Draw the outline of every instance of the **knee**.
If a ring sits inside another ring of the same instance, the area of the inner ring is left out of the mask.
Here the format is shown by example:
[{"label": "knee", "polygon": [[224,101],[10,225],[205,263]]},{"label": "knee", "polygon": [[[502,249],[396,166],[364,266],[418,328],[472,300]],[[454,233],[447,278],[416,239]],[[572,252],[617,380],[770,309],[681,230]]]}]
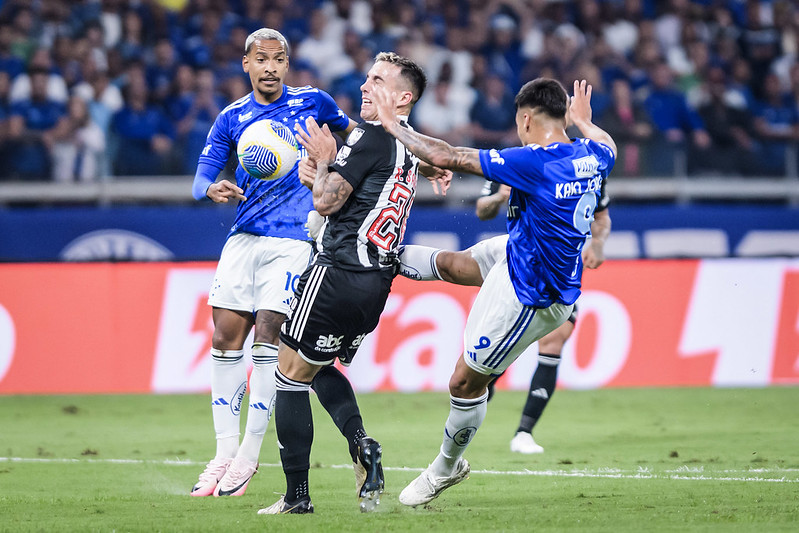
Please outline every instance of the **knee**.
[{"label": "knee", "polygon": [[478,397],[486,391],[486,383],[470,378],[470,376],[456,373],[451,376],[449,383],[449,391],[451,395],[456,398],[474,398]]}]

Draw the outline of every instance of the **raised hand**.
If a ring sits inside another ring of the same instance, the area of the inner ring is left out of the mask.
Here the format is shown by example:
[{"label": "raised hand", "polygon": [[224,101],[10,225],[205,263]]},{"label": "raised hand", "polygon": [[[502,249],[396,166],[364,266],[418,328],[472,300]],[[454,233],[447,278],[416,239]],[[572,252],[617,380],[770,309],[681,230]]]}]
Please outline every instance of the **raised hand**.
[{"label": "raised hand", "polygon": [[571,98],[568,113],[569,121],[579,126],[582,123],[590,123],[592,119],[592,111],[590,102],[592,93],[592,86],[585,80],[574,80],[574,94]]},{"label": "raised hand", "polygon": [[336,151],[337,147],[336,142],[326,123],[321,129],[313,117],[308,117],[305,122],[305,130],[299,124],[295,125],[295,137],[300,144],[306,149],[308,156],[313,162],[328,161],[335,159]]},{"label": "raised hand", "polygon": [[378,119],[386,130],[392,132],[391,127],[397,125],[396,103],[396,92],[391,92],[384,86],[375,86],[371,92],[372,101],[377,109]]}]

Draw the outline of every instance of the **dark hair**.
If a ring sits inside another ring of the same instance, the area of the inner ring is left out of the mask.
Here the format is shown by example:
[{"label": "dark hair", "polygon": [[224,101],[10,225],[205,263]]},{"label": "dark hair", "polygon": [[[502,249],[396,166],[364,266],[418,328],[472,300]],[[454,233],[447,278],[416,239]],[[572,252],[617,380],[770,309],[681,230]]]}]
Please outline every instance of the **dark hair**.
[{"label": "dark hair", "polygon": [[568,100],[568,95],[562,84],[556,80],[548,78],[538,78],[525,84],[519,91],[515,99],[515,106],[517,110],[523,107],[528,107],[535,110],[537,109],[553,118],[565,118],[567,110]]},{"label": "dark hair", "polygon": [[427,84],[427,78],[422,68],[410,59],[399,55],[393,52],[380,52],[375,58],[375,62],[383,61],[400,66],[400,75],[408,81],[411,85],[413,96],[412,103],[415,104],[423,94]]}]

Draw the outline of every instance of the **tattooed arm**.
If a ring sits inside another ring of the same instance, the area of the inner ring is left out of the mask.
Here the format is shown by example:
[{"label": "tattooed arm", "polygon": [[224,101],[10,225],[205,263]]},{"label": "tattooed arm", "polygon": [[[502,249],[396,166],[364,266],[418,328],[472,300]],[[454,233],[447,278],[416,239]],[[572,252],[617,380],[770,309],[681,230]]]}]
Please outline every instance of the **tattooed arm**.
[{"label": "tattooed arm", "polygon": [[348,182],[337,172],[329,172],[328,167],[331,161],[319,161],[317,164],[317,173],[312,188],[314,209],[322,216],[328,216],[339,211],[349,197],[353,190],[352,185]]},{"label": "tattooed arm", "polygon": [[444,141],[427,136],[400,125],[396,115],[396,109],[390,94],[382,87],[378,87],[373,92],[372,96],[378,110],[378,117],[386,131],[395,137],[420,159],[431,165],[441,168],[483,176],[483,173],[479,158],[479,150],[466,147],[453,147]]}]

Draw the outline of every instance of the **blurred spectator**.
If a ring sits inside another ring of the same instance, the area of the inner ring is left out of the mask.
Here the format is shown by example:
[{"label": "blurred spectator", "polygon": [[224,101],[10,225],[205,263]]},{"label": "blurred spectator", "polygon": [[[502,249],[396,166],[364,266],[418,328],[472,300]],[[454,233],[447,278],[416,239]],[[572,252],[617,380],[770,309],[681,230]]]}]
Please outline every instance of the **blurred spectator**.
[{"label": "blurred spectator", "polygon": [[[770,69],[772,62],[778,57],[780,44],[780,35],[769,19],[767,5],[760,2],[750,1],[746,3],[746,25],[741,36],[742,51],[749,64],[753,79],[758,80],[763,80]],[[765,87],[761,84],[754,86],[755,92],[755,97],[762,100],[767,97],[760,91]]]},{"label": "blurred spectator", "polygon": [[470,88],[466,94],[459,93],[459,88],[451,84],[451,70],[445,65],[437,82],[429,85],[416,105],[414,116],[411,120],[412,124],[423,133],[445,140],[455,146],[467,144],[467,136],[469,129],[469,111],[474,101],[474,94]]},{"label": "blurred spectator", "polygon": [[137,11],[130,9],[122,16],[122,37],[116,47],[120,54],[123,61],[135,61],[142,60],[145,54],[146,46],[142,19]]},{"label": "blurred spectator", "polygon": [[352,59],[344,53],[343,42],[343,32],[339,25],[334,22],[327,9],[317,8],[311,12],[309,34],[296,48],[293,55],[297,58],[305,61],[311,64],[319,75],[320,82],[324,87],[333,80],[352,70],[354,66]]},{"label": "blurred spectator", "polygon": [[30,97],[12,104],[9,122],[10,149],[13,154],[10,163],[12,174],[25,179],[47,179],[51,174],[51,162],[50,151],[52,147],[54,133],[59,126],[59,122],[65,119],[66,111],[63,104],[48,97],[48,72],[43,69],[36,69],[29,72],[30,88]]},{"label": "blurred spectator", "polygon": [[101,127],[92,120],[86,103],[80,96],[72,96],[68,103],[68,113],[66,119],[61,121],[53,135],[54,139],[52,150],[53,166],[52,170],[54,182],[70,182],[78,180],[82,182],[94,181],[98,179],[104,166],[102,161],[105,155],[106,137]]},{"label": "blurred spectator", "polygon": [[747,109],[740,109],[728,103],[725,73],[719,66],[709,70],[706,95],[707,100],[698,110],[712,141],[713,149],[708,151],[699,165],[703,170],[731,175],[741,174],[751,175],[756,173],[757,145],[751,134],[753,130],[752,116]]},{"label": "blurred spectator", "polygon": [[763,81],[762,88],[763,100],[756,103],[755,120],[755,130],[760,138],[763,145],[763,152],[759,162],[761,174],[769,175],[784,175],[786,171],[786,161],[789,145],[799,140],[799,114],[796,107],[792,105],[786,93],[783,93],[779,79],[775,74],[769,74]]},{"label": "blurred spectator", "polygon": [[182,42],[182,47],[180,51],[184,61],[195,68],[212,66],[213,48],[219,43],[224,40],[221,34],[221,14],[215,9],[209,9],[199,15],[200,27],[197,33],[187,36]]},{"label": "blurred spectator", "polygon": [[629,81],[624,78],[618,78],[611,82],[612,96],[610,106],[601,114],[596,114],[594,119],[597,124],[604,129],[616,140],[618,152],[613,174],[630,177],[639,177],[648,174],[647,169],[649,141],[653,138],[654,128],[641,104],[634,100],[631,87]]},{"label": "blurred spectator", "polygon": [[5,72],[9,75],[9,80],[14,78],[25,71],[25,62],[22,57],[12,52],[13,31],[9,24],[0,24],[0,71]]},{"label": "blurred spectator", "polygon": [[471,145],[480,149],[502,148],[518,144],[515,125],[515,115],[514,94],[498,74],[490,72],[480,85],[475,102],[470,111],[470,119],[471,123],[469,133],[472,140]]},{"label": "blurred spectator", "polygon": [[155,45],[152,51],[151,57],[147,57],[146,75],[147,83],[153,100],[160,102],[164,101],[169,93],[173,78],[179,65],[176,53],[172,44],[169,39],[161,38]]},{"label": "blurred spectator", "polygon": [[149,91],[142,75],[132,77],[124,90],[125,106],[112,118],[112,129],[115,139],[115,153],[113,161],[113,170],[115,175],[125,176],[169,174],[169,159],[174,137],[174,129],[166,114],[157,107],[149,104]]},{"label": "blurred spectator", "polygon": [[216,117],[227,103],[216,93],[214,75],[212,69],[201,69],[195,74],[189,66],[183,66],[178,72],[175,83],[174,96],[168,100],[171,106],[170,114],[172,119],[177,125],[177,151],[179,156],[180,172],[184,174],[192,174],[196,169],[197,161],[205,145],[207,135],[213,124]]},{"label": "blurred spectator", "polygon": [[644,106],[654,125],[656,134],[653,141],[649,162],[651,172],[657,175],[670,175],[687,171],[681,158],[687,157],[689,163],[699,157],[710,145],[711,141],[698,114],[689,107],[685,95],[675,87],[671,70],[664,61],[655,66],[651,74],[651,85],[648,96],[644,99]]},{"label": "blurred spectator", "polygon": [[521,53],[521,44],[518,33],[518,25],[516,19],[506,13],[500,13],[493,16],[490,21],[490,32],[488,41],[482,48],[480,52],[496,72],[501,75],[514,93],[521,87],[520,74],[524,65],[524,58]]},{"label": "blurred spectator", "polygon": [[33,53],[28,66],[28,73],[23,73],[19,75],[13,80],[11,88],[10,97],[12,102],[32,99],[32,87],[31,72],[44,73],[45,77],[45,91],[48,99],[54,101],[64,104],[68,97],[68,91],[66,83],[64,79],[53,66],[49,50],[45,48],[39,48]]}]

